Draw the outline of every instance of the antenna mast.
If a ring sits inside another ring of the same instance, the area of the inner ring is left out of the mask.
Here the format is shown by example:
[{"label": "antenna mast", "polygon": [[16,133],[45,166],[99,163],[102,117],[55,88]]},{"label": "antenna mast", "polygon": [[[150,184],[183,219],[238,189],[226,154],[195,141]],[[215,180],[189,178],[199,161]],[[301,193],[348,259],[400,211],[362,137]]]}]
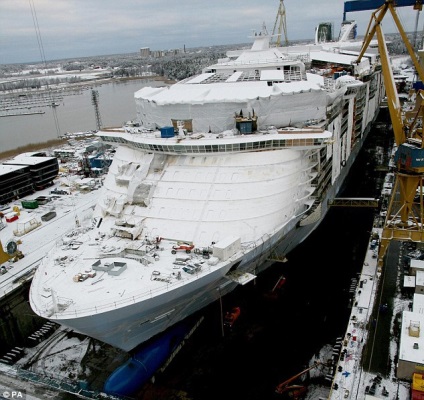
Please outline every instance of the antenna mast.
[{"label": "antenna mast", "polygon": [[102,123],[101,120],[99,108],[98,99],[99,96],[98,91],[93,89],[92,92],[92,103],[94,106],[95,110],[96,122],[97,126],[97,130],[101,130]]},{"label": "antenna mast", "polygon": [[[31,11],[36,35],[40,53],[41,59],[44,65],[46,72],[47,70],[47,63],[44,51],[44,48],[42,40],[41,33],[39,26],[36,12],[34,2],[33,0],[29,0],[29,3]],[[55,103],[52,95],[52,91],[49,85],[48,80],[46,85],[48,94],[52,108],[53,115],[56,129],[58,138],[60,135],[60,130],[59,123],[57,115],[56,107],[54,105]]]},{"label": "antenna mast", "polygon": [[275,22],[273,30],[272,35],[276,35],[277,22],[278,24],[278,34],[276,42],[276,46],[279,47],[281,44],[281,37],[282,31],[284,31],[285,41],[285,46],[288,46],[287,28],[286,25],[286,15],[284,3],[284,0],[280,0],[280,3]]}]

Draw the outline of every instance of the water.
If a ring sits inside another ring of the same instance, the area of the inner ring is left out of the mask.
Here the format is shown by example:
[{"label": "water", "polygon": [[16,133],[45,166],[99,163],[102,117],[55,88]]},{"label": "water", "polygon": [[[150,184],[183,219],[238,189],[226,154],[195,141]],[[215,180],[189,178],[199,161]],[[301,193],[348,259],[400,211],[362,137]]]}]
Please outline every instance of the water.
[{"label": "water", "polygon": [[[53,112],[56,112],[60,135],[69,132],[77,132],[93,130],[97,129],[94,107],[92,103],[92,92],[88,85],[85,90],[74,91],[72,95],[63,96],[56,108],[48,107],[41,108],[46,114],[0,117],[0,152],[11,150],[30,144],[45,142],[59,137]],[[126,121],[135,119],[136,111],[134,93],[144,86],[164,86],[164,81],[136,79],[136,80],[106,83],[93,88],[98,91],[99,96],[98,100],[102,126],[107,127],[113,127],[122,126]],[[37,111],[41,107],[34,107]]]}]

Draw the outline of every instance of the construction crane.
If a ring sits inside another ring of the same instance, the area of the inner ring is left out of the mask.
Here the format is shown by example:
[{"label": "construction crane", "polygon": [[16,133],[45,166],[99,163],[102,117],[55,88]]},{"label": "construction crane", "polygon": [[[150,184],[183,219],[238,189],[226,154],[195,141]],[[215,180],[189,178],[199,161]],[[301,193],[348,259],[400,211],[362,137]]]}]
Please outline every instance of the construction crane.
[{"label": "construction crane", "polygon": [[99,95],[98,91],[93,89],[91,92],[92,98],[92,103],[94,106],[95,110],[95,114],[96,120],[97,130],[101,130],[102,125],[100,113],[99,108],[99,103],[98,101]]},{"label": "construction crane", "polygon": [[395,155],[396,171],[396,177],[388,207],[379,248],[378,265],[380,269],[383,265],[383,259],[391,240],[395,240],[420,242],[424,241],[424,233],[422,223],[424,219],[423,185],[424,171],[424,148],[423,135],[424,91],[420,90],[415,93],[415,106],[406,112],[402,111],[395,83],[382,28],[382,21],[387,12],[390,12],[411,58],[420,80],[424,83],[424,73],[397,15],[395,7],[411,5],[417,10],[421,10],[422,6],[421,0],[401,0],[367,1],[350,1],[345,3],[362,3],[358,6],[381,4],[373,13],[365,35],[362,47],[357,62],[363,57],[371,41],[376,33],[389,111],[397,150]]},{"label": "construction crane", "polygon": [[318,360],[313,365],[307,368],[283,382],[278,385],[274,391],[278,394],[284,394],[295,400],[302,399],[300,398],[304,397],[307,391],[307,386],[303,385],[295,384],[290,384],[295,380],[303,375],[309,371],[317,367],[321,364]]},{"label": "construction crane", "polygon": [[282,46],[281,45],[281,37],[282,31],[284,31],[285,41],[285,46],[288,46],[287,28],[286,25],[286,15],[284,3],[284,0],[280,0],[280,3],[273,29],[272,34],[272,36],[276,35],[277,23],[278,25],[278,32],[277,39],[275,43],[276,47]]},{"label": "construction crane", "polygon": [[419,17],[421,9],[417,9],[415,24],[413,39],[413,48],[416,49],[417,47],[417,41],[418,25]]}]

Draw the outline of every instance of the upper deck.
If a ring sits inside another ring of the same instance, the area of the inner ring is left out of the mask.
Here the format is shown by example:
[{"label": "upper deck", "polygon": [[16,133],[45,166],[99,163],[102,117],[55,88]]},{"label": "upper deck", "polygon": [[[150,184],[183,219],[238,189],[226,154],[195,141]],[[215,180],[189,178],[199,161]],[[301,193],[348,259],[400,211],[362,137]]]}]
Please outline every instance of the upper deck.
[{"label": "upper deck", "polygon": [[124,128],[104,129],[97,134],[104,142],[115,144],[121,144],[151,152],[173,155],[223,153],[247,152],[265,150],[276,150],[285,148],[298,149],[306,149],[320,147],[327,144],[332,137],[332,133],[323,129],[314,127],[302,128],[290,128],[262,130],[247,134],[242,134],[235,130],[225,131],[219,134],[213,133],[189,133],[182,129],[172,137],[162,137],[160,131],[155,131],[134,127],[126,127]]}]

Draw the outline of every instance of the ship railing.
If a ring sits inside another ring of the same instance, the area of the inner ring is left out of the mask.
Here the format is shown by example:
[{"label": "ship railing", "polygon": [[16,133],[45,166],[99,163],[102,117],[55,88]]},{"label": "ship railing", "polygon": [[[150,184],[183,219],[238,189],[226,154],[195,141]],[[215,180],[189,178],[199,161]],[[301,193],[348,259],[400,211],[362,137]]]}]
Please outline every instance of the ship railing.
[{"label": "ship railing", "polygon": [[101,305],[82,307],[77,309],[73,308],[69,309],[70,303],[68,302],[76,303],[71,300],[63,297],[57,296],[57,303],[58,307],[55,307],[53,301],[44,304],[44,310],[40,310],[41,314],[47,314],[51,317],[54,315],[59,315],[62,317],[75,317],[108,311],[109,310],[120,308],[127,305],[134,304],[142,300],[153,298],[158,295],[180,287],[189,282],[193,282],[198,278],[205,275],[213,270],[218,266],[204,265],[200,268],[197,268],[193,271],[188,272],[182,271],[180,275],[176,274],[169,278],[172,275],[166,275],[167,279],[154,279],[164,284],[157,288],[140,291],[128,294],[125,298],[121,299],[121,298],[111,301],[103,303]]},{"label": "ship railing", "polygon": [[288,83],[294,81],[299,81],[306,80],[306,74],[305,72],[297,71],[289,71],[291,72],[285,71],[284,74],[284,81]]},{"label": "ship railing", "polygon": [[236,143],[207,144],[196,142],[191,143],[187,141],[184,145],[178,144],[152,144],[148,143],[134,142],[123,137],[101,136],[101,139],[105,142],[111,143],[118,142],[134,148],[140,149],[151,152],[167,154],[197,154],[220,153],[227,153],[255,151],[263,149],[280,149],[290,147],[297,147],[301,148],[322,146],[327,139],[319,137],[312,139],[295,139],[285,138],[283,133],[278,139],[266,137],[266,135],[259,137],[257,141],[251,141],[249,137],[236,136]]},{"label": "ship railing", "polygon": [[17,376],[37,383],[41,383],[56,389],[61,389],[75,393],[80,389],[76,383],[72,381],[65,378],[59,379],[53,375],[49,376],[48,374],[41,374],[21,368],[17,368]]},{"label": "ship railing", "polygon": [[224,66],[252,65],[273,64],[284,65],[284,61],[300,61],[304,62],[310,60],[310,56],[308,54],[296,55],[284,54],[285,58],[284,60],[272,58],[259,59],[255,59],[240,61],[234,60],[236,61],[229,61],[225,60],[217,63],[217,65]]},{"label": "ship railing", "polygon": [[[62,378],[44,373],[42,374],[27,370],[18,366],[16,369],[16,376],[22,379],[46,386],[60,391],[78,395],[78,397],[91,399],[96,399],[100,398],[105,399],[116,399],[116,396],[110,396],[103,392],[88,390],[82,386],[86,383],[82,381],[76,382],[64,377]],[[120,398],[126,398],[121,396],[120,396]]]},{"label": "ship railing", "polygon": [[331,92],[335,90],[336,81],[332,78],[329,78],[325,77],[324,80],[324,89]]}]

